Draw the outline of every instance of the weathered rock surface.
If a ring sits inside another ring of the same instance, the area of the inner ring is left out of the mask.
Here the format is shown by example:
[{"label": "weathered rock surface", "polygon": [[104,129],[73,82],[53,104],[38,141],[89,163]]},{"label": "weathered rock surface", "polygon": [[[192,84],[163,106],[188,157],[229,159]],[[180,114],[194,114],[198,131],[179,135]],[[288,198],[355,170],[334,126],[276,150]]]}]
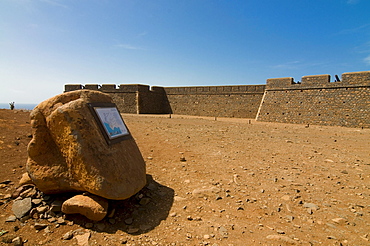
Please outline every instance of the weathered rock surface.
[{"label": "weathered rock surface", "polygon": [[17,218],[21,218],[26,215],[30,211],[32,207],[31,198],[25,198],[23,199],[14,201],[12,208],[12,210],[14,214]]},{"label": "weathered rock surface", "polygon": [[68,214],[74,214],[78,213],[83,215],[89,219],[96,221],[100,221],[107,215],[108,207],[108,201],[105,199],[97,196],[91,195],[77,195],[65,201],[62,206],[62,212]]},{"label": "weathered rock surface", "polygon": [[84,191],[110,199],[120,200],[128,198],[140,190],[146,184],[146,176],[145,163],[133,137],[108,146],[87,104],[96,102],[107,103],[112,102],[111,96],[97,91],[81,90],[62,94],[49,99],[39,104],[31,113],[31,125],[33,129],[33,137],[28,147],[28,154],[27,169],[30,177],[37,187],[46,194],[53,194],[74,191]]}]

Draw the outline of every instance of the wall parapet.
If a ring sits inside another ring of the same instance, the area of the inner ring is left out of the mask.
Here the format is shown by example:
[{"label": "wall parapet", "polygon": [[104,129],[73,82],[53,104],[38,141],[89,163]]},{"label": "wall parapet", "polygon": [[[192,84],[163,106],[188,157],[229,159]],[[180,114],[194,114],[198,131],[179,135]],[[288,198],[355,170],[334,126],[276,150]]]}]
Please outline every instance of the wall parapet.
[{"label": "wall parapet", "polygon": [[165,92],[170,95],[195,94],[200,94],[198,95],[205,94],[247,94],[249,93],[254,94],[258,94],[263,93],[265,89],[265,85],[233,85],[229,86],[201,86],[179,87],[164,87]]},{"label": "wall parapet", "polygon": [[331,77],[327,74],[323,75],[318,75],[306,76],[302,77],[302,82],[294,82],[294,79],[292,77],[282,78],[277,78],[267,79],[266,90],[297,89],[308,89],[329,88],[352,87],[365,87],[370,86],[370,71],[366,71],[362,72],[342,73],[342,79],[338,81],[332,82],[330,81]]}]

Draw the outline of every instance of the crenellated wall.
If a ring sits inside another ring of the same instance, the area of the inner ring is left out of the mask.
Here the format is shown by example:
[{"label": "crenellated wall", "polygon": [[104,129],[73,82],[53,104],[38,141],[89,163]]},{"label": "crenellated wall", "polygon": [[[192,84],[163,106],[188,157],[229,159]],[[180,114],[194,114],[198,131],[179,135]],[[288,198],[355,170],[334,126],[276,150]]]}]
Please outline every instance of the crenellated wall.
[{"label": "crenellated wall", "polygon": [[324,75],[308,76],[302,77],[302,83],[297,83],[293,82],[293,78],[288,78],[268,79],[264,96],[257,117],[258,121],[278,122],[308,124],[328,125],[354,127],[370,127],[370,71],[365,72],[347,73],[342,75],[341,81],[334,82],[330,82],[330,75]]},{"label": "crenellated wall", "polygon": [[81,89],[99,90],[99,91],[110,94],[122,113],[136,113],[140,114],[161,113],[166,113],[202,116],[232,117],[247,118],[255,118],[261,100],[265,89],[265,85],[218,86],[180,87],[151,87],[144,85],[120,85],[117,87],[113,84],[94,85],[90,84],[82,85],[70,84],[65,86],[65,92]]},{"label": "crenellated wall", "polygon": [[157,114],[170,113],[170,111],[167,98],[166,97],[164,89],[161,87],[154,87],[150,88],[148,85],[132,84],[122,84],[117,87],[115,84],[102,84],[104,85],[90,84],[83,85],[77,84],[66,84],[65,87],[65,92],[82,89],[97,90],[105,93],[109,93],[115,103],[119,109],[121,113],[128,113],[139,114],[152,113]]},{"label": "crenellated wall", "polygon": [[71,84],[65,85],[65,92],[82,89],[98,90],[110,94],[122,113],[153,114],[163,114],[167,113],[202,116],[223,117],[255,118],[259,121],[326,125],[370,128],[370,70],[365,72],[343,73],[340,81],[332,82],[330,75],[303,76],[301,82],[295,82],[292,77],[268,79],[266,85],[215,86],[181,87],[160,87],[136,84],[122,84],[118,86],[114,84],[105,84],[101,85],[93,84],[82,85],[78,84]]}]

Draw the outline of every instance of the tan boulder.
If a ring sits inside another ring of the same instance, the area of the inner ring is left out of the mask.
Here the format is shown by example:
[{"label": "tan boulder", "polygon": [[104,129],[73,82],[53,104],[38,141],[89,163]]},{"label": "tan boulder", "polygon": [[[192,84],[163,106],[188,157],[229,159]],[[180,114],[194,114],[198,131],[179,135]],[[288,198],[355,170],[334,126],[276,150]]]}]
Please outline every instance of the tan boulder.
[{"label": "tan boulder", "polygon": [[31,179],[40,190],[47,194],[51,194],[75,191],[85,191],[108,199],[123,200],[138,192],[146,183],[146,170],[144,161],[136,143],[132,137],[113,144],[108,144],[99,128],[97,123],[89,109],[87,103],[111,103],[113,99],[108,95],[97,91],[85,90],[81,90],[64,93],[49,99],[37,105],[31,113],[31,125],[33,129],[33,138],[28,146],[28,153],[27,170]]},{"label": "tan boulder", "polygon": [[107,215],[108,207],[108,201],[105,199],[97,196],[91,195],[77,195],[65,201],[62,205],[62,212],[66,214],[81,214],[90,219],[95,221],[99,221],[103,219]]}]

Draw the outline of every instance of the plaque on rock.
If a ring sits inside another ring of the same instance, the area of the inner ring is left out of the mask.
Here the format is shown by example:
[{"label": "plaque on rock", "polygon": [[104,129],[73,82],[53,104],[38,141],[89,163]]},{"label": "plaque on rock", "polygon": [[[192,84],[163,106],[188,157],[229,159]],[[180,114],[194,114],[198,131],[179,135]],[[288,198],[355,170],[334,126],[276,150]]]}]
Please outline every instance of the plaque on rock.
[{"label": "plaque on rock", "polygon": [[115,104],[113,103],[88,103],[89,108],[93,115],[100,128],[102,133],[108,144],[117,143],[125,139],[127,139],[131,136]]}]

